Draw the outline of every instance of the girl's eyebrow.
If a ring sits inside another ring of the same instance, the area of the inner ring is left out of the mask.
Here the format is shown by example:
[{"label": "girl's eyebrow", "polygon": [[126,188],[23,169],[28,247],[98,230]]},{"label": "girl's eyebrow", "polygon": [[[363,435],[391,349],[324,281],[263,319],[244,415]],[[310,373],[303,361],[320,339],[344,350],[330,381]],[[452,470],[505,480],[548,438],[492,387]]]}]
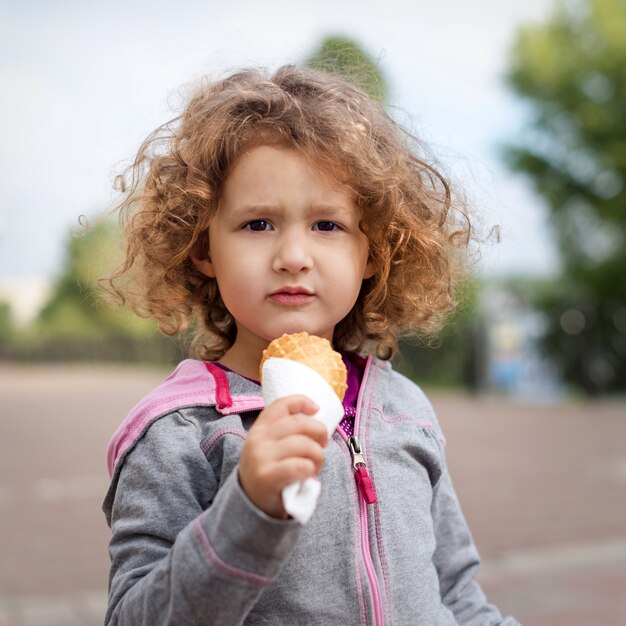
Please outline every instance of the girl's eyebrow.
[{"label": "girl's eyebrow", "polygon": [[230,214],[243,219],[250,217],[258,217],[259,215],[270,216],[280,212],[280,208],[278,205],[262,203],[256,204],[236,206],[229,211]]},{"label": "girl's eyebrow", "polygon": [[341,204],[317,204],[309,207],[308,213],[314,214],[329,215],[342,215],[346,216],[354,214],[354,208],[350,206],[346,206]]},{"label": "girl's eyebrow", "polygon": [[[277,215],[282,213],[284,209],[281,205],[266,203],[255,204],[236,206],[229,211],[230,214],[237,217],[238,219],[242,219],[262,216],[267,217]],[[342,216],[347,217],[352,215],[356,212],[353,207],[340,204],[333,204],[319,203],[307,207],[305,214],[308,216],[314,215],[329,216]]]}]

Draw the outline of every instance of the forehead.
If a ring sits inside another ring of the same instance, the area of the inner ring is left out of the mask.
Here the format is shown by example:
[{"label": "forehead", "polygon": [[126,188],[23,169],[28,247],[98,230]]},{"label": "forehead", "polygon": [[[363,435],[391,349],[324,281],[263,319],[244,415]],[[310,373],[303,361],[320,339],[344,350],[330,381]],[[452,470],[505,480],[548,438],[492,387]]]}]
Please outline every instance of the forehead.
[{"label": "forehead", "polygon": [[280,203],[292,201],[297,197],[315,203],[330,203],[350,206],[354,206],[353,189],[341,179],[345,178],[340,166],[331,174],[328,170],[317,165],[311,157],[294,148],[277,145],[256,145],[245,150],[230,169],[222,190],[222,202],[227,204],[264,201]]}]

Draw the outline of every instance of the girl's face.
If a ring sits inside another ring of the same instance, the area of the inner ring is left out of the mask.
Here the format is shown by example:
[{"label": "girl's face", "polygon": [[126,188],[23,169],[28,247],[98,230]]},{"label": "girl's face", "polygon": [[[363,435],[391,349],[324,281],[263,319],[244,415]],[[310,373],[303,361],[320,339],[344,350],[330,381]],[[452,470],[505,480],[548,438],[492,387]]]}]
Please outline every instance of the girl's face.
[{"label": "girl's face", "polygon": [[373,267],[368,258],[368,240],[359,228],[360,216],[349,189],[312,167],[307,160],[293,149],[263,145],[247,151],[236,163],[226,180],[217,211],[210,224],[208,259],[194,259],[197,268],[205,275],[216,279],[224,303],[236,321],[237,338],[229,353],[257,360],[267,343],[284,333],[304,331],[332,340],[335,325],[349,313],[357,299],[363,279],[373,276]]}]

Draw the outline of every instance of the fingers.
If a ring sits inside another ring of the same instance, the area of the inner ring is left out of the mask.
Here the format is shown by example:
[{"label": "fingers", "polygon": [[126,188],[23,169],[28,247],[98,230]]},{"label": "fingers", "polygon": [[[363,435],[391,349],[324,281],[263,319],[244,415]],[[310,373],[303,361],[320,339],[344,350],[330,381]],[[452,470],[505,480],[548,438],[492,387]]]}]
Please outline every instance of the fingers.
[{"label": "fingers", "polygon": [[326,447],[328,440],[328,434],[325,427],[321,422],[309,418],[320,409],[313,401],[302,395],[295,395],[279,399],[267,407],[258,417],[249,434],[254,436],[259,435],[265,438],[278,439],[298,433],[308,436],[321,445]]},{"label": "fingers", "polygon": [[275,485],[279,494],[288,485],[294,482],[305,480],[316,476],[317,472],[312,461],[299,457],[291,457],[268,467],[265,474],[264,478],[267,484]]},{"label": "fingers", "polygon": [[271,433],[272,437],[277,440],[283,439],[298,434],[303,435],[311,439],[321,446],[325,447],[328,443],[328,434],[326,428],[322,423],[312,419],[308,416],[304,415],[287,415],[284,419],[278,420],[272,424]]},{"label": "fingers", "polygon": [[320,471],[324,461],[324,452],[321,446],[309,437],[300,434],[296,434],[281,439],[273,443],[268,451],[268,456],[272,461],[279,462],[285,459],[292,458],[302,458],[311,461],[314,465],[314,472],[317,473]]},{"label": "fingers", "polygon": [[254,472],[289,458],[301,458],[312,462],[314,474],[321,471],[324,459],[324,451],[322,445],[307,435],[299,433],[295,433],[285,437],[271,439],[261,436],[249,436],[244,445],[240,463]]},{"label": "fingers", "polygon": [[294,395],[278,399],[266,408],[262,413],[265,422],[271,422],[281,418],[286,414],[291,415],[300,414],[309,415],[313,415],[319,410],[319,406],[311,399],[303,395]]}]

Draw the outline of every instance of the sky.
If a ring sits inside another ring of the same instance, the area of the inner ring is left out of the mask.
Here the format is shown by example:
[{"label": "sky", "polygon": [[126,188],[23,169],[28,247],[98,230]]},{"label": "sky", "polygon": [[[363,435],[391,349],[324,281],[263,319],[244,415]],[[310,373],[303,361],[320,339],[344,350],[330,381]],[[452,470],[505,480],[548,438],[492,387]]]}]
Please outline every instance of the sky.
[{"label": "sky", "polygon": [[274,67],[304,60],[327,34],[348,35],[378,60],[389,82],[391,114],[426,141],[452,178],[466,191],[484,229],[499,225],[501,242],[485,247],[479,268],[485,275],[547,275],[555,272],[559,262],[547,222],[546,208],[525,179],[503,168],[499,147],[519,137],[529,110],[506,87],[503,77],[511,44],[520,24],[545,20],[552,8],[552,0],[526,0],[522,3],[455,0],[402,0],[343,2],[337,0],[252,2],[248,0],[111,1],[107,2],[0,0],[0,115],[4,125],[0,153],[0,280],[52,279],[61,272],[67,240],[82,214],[92,218],[111,207],[116,197],[112,188],[114,176],[129,162],[140,143],[155,127],[177,115],[186,89],[201,75],[222,76],[229,70],[247,66]]}]

